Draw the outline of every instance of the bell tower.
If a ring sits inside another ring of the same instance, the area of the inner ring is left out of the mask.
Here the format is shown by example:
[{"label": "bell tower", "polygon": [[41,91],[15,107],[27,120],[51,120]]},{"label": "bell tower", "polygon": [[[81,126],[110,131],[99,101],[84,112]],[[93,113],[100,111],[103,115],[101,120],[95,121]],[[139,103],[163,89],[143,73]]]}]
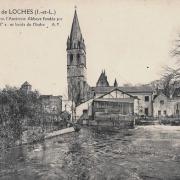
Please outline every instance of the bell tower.
[{"label": "bell tower", "polygon": [[75,8],[74,16],[72,24],[70,36],[68,36],[67,43],[67,50],[66,48],[67,54],[67,73],[68,93],[68,99],[74,101],[76,105],[77,105],[84,101],[85,99],[87,87],[86,76],[86,50],[84,41],[79,24],[79,23],[76,10]]}]

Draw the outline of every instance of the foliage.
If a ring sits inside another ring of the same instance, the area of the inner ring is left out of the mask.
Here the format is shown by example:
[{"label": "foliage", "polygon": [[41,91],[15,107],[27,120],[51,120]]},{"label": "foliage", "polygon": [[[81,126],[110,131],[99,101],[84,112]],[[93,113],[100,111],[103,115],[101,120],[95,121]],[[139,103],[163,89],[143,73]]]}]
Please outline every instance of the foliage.
[{"label": "foliage", "polygon": [[[33,91],[29,93],[28,94],[14,87],[11,87],[7,86],[1,91],[0,92],[0,116],[1,128],[2,130],[0,135],[6,137],[15,141],[21,139],[23,128],[22,124],[23,124],[24,119],[28,119],[30,121],[26,123],[32,124],[34,120],[39,107],[38,105],[39,101],[38,100],[39,94],[37,91]],[[5,135],[2,134],[4,133]]]},{"label": "foliage", "polygon": [[72,78],[71,81],[70,86],[69,84],[70,87],[68,88],[72,91],[70,93],[69,91],[71,98],[73,104],[74,102],[76,107],[80,101],[80,94],[82,90],[80,86],[80,82],[79,81]]},{"label": "foliage", "polygon": [[27,130],[27,142],[30,143],[34,143],[35,142],[44,140],[44,133],[42,128],[41,127],[37,127],[35,128],[31,128]]},{"label": "foliage", "polygon": [[164,94],[168,97],[170,97],[174,91],[176,87],[179,83],[180,79],[180,68],[176,69],[171,68],[167,66],[168,67],[164,67],[161,80],[160,80],[162,85]]},{"label": "foliage", "polygon": [[174,57],[179,65],[180,61],[180,33],[174,42],[173,47],[172,49],[174,49],[170,52],[173,58]]}]

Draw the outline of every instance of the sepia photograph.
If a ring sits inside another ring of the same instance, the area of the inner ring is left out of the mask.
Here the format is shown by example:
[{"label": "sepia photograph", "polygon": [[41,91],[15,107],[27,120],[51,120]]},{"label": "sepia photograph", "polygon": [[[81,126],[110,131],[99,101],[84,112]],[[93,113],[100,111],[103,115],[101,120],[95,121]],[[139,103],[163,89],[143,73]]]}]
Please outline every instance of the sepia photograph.
[{"label": "sepia photograph", "polygon": [[84,0],[0,0],[0,125],[0,180],[180,180],[180,10],[180,0]]}]

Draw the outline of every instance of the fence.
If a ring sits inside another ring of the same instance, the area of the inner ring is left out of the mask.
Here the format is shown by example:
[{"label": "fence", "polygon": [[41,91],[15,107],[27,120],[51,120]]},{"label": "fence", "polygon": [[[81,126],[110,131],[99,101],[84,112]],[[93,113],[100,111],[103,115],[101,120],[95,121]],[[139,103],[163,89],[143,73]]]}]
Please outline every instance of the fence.
[{"label": "fence", "polygon": [[162,117],[158,116],[160,117],[136,117],[135,120],[135,124],[138,125],[153,125],[157,124],[172,125],[180,125],[180,117]]}]

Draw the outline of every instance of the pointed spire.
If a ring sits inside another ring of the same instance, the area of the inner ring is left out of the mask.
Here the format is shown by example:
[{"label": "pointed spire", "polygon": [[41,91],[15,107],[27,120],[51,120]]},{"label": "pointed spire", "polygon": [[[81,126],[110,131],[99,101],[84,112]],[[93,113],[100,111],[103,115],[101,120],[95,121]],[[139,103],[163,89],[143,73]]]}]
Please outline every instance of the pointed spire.
[{"label": "pointed spire", "polygon": [[118,87],[118,84],[115,77],[114,86],[114,87]]},{"label": "pointed spire", "polygon": [[80,41],[82,36],[79,23],[77,14],[76,9],[75,9],[73,21],[71,30],[70,39],[71,41],[75,40],[79,40]]},{"label": "pointed spire", "polygon": [[108,87],[109,85],[109,81],[108,83],[107,76],[105,74],[105,70],[102,70],[102,72],[96,84],[96,86],[103,86]]},{"label": "pointed spire", "polygon": [[76,7],[75,8],[74,16],[73,20],[71,30],[70,36],[68,40],[69,44],[67,42],[67,50],[72,49],[84,49],[82,50],[86,51],[86,49],[83,36],[82,35],[79,23],[77,14]]},{"label": "pointed spire", "polygon": [[70,49],[70,39],[68,35],[67,44],[67,49]]}]

